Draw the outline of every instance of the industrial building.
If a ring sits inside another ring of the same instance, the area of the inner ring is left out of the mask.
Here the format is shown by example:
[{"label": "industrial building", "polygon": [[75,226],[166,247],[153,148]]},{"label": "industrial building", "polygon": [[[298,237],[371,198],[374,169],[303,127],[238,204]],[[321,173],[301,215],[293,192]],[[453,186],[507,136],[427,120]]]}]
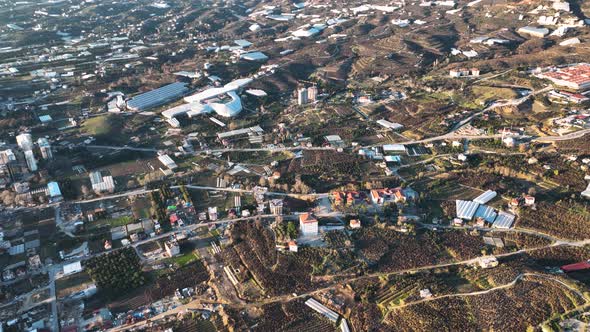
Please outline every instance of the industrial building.
[{"label": "industrial building", "polygon": [[144,111],[154,107],[160,106],[166,103],[182,97],[188,90],[187,83],[176,82],[136,96],[127,101],[127,109],[134,111]]},{"label": "industrial building", "polygon": [[557,85],[580,91],[582,91],[590,89],[590,64],[584,63],[574,65],[546,72],[537,75],[537,77],[547,79]]},{"label": "industrial building", "polygon": [[222,87],[213,87],[186,97],[183,99],[187,103],[167,110],[162,113],[162,116],[169,120],[181,115],[185,114],[191,117],[201,114],[215,112],[219,115],[225,117],[232,117],[240,113],[242,109],[242,105],[241,100],[237,92],[253,80],[249,78],[235,80]]},{"label": "industrial building", "polygon": [[114,182],[112,176],[103,176],[99,170],[95,172],[90,172],[89,177],[91,182],[92,188],[97,194],[104,192],[113,192],[115,187]]}]

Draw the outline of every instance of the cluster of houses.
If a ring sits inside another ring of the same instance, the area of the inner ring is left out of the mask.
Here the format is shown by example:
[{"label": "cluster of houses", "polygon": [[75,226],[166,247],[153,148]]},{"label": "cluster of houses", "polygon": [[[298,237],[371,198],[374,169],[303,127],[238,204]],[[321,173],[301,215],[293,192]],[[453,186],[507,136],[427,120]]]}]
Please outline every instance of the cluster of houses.
[{"label": "cluster of houses", "polygon": [[337,206],[348,206],[360,204],[371,203],[378,206],[394,203],[403,203],[414,200],[418,197],[418,193],[411,188],[403,188],[399,187],[397,188],[389,188],[371,189],[368,194],[363,191],[336,191],[332,192],[331,197],[333,204]]}]

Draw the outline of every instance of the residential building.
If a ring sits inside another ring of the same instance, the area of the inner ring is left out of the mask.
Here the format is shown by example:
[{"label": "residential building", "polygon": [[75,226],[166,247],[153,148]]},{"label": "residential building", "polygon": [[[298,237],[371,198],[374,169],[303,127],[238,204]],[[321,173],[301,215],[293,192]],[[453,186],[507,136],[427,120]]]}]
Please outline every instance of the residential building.
[{"label": "residential building", "polygon": [[32,172],[38,171],[37,170],[38,168],[36,159],[32,150],[26,150],[24,153],[28,169]]},{"label": "residential building", "polygon": [[47,160],[48,159],[52,159],[53,157],[50,143],[49,143],[48,139],[44,138],[39,138],[37,142],[38,146],[39,146],[42,157]]},{"label": "residential building", "polygon": [[271,199],[269,203],[270,213],[274,215],[282,215],[283,213],[283,200],[281,199]]},{"label": "residential building", "polygon": [[315,102],[317,99],[318,90],[316,85],[314,85],[308,88],[307,87],[308,101],[311,102]]},{"label": "residential building", "polygon": [[496,257],[492,256],[488,256],[484,257],[480,257],[478,260],[478,265],[482,268],[490,268],[498,266],[498,261]]},{"label": "residential building", "polygon": [[319,224],[317,219],[313,217],[311,213],[304,213],[299,215],[300,230],[303,235],[317,235],[319,231]]},{"label": "residential building", "polygon": [[290,241],[289,244],[289,251],[294,252],[298,252],[298,246],[296,241]]},{"label": "residential building", "polygon": [[401,188],[384,188],[382,189],[371,189],[370,194],[371,201],[375,204],[379,205],[383,205],[387,203],[392,203],[405,202],[409,200],[414,200],[417,196],[417,192],[410,188],[403,189]]},{"label": "residential building", "polygon": [[27,133],[23,133],[15,137],[16,138],[17,144],[22,151],[32,150],[34,146],[33,140],[31,134]]},{"label": "residential building", "polygon": [[166,252],[169,257],[173,257],[180,254],[180,249],[177,241],[175,240],[170,240],[165,242],[165,248]]},{"label": "residential building", "polygon": [[525,196],[525,205],[527,206],[531,206],[535,204],[535,197],[533,196],[527,196],[529,195]]},{"label": "residential building", "polygon": [[350,220],[350,228],[354,229],[358,229],[361,228],[361,221],[358,219],[354,219]]},{"label": "residential building", "polygon": [[304,105],[308,103],[309,102],[308,97],[308,92],[307,88],[303,87],[302,87],[297,90],[297,101],[298,105]]}]

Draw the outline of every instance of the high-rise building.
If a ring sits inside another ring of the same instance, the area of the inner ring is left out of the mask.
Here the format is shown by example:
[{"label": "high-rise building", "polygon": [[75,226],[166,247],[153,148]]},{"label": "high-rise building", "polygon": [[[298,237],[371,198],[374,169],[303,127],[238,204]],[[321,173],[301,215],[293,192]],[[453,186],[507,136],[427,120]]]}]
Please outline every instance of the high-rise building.
[{"label": "high-rise building", "polygon": [[27,133],[24,133],[17,136],[16,137],[17,144],[21,149],[25,151],[34,149],[33,148],[34,144],[33,145],[33,140],[31,134]]},{"label": "high-rise building", "polygon": [[33,172],[37,171],[38,168],[36,159],[32,150],[26,150],[24,153],[27,165],[27,166],[31,172]]},{"label": "high-rise building", "polygon": [[38,145],[40,149],[43,159],[52,159],[53,157],[50,143],[49,142],[46,138],[39,138],[37,142]]},{"label": "high-rise building", "polygon": [[302,87],[297,90],[297,95],[298,105],[303,105],[308,103],[308,93],[307,88]]},{"label": "high-rise building", "polygon": [[315,102],[317,99],[318,90],[316,85],[314,85],[308,88],[307,89],[308,98],[309,102]]}]

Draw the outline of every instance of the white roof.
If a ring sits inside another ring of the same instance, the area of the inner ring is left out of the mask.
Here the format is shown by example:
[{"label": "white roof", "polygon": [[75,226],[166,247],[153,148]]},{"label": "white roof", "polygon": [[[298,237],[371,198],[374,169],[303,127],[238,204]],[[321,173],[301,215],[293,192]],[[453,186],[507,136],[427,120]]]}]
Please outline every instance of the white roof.
[{"label": "white roof", "polygon": [[386,128],[392,129],[394,130],[403,128],[403,125],[402,125],[398,123],[393,123],[387,120],[383,119],[376,121],[377,123],[378,124]]},{"label": "white roof", "polygon": [[75,273],[82,271],[81,261],[77,261],[77,262],[71,263],[63,266],[63,272],[66,276],[67,275]]},{"label": "white roof", "polygon": [[338,314],[323,305],[314,299],[313,298],[309,298],[305,303],[306,305],[314,310],[327,318],[332,321],[335,322],[338,320],[339,316]]},{"label": "white roof", "polygon": [[160,155],[162,156],[158,156],[158,160],[163,164],[170,169],[174,169],[178,167],[174,161],[173,161],[169,155]]},{"label": "white roof", "polygon": [[239,46],[244,48],[248,47],[252,45],[252,43],[246,40],[242,39],[238,40],[235,40],[234,43]]},{"label": "white roof", "polygon": [[406,150],[405,146],[401,144],[385,144],[387,145],[383,145],[383,150],[386,151],[394,151],[398,152],[402,151],[405,152]]},{"label": "white roof", "polygon": [[458,218],[469,220],[472,219],[479,205],[478,203],[470,201],[458,200],[456,200],[456,213]]},{"label": "white roof", "polygon": [[268,55],[267,57],[264,53],[257,51],[253,52],[245,53],[241,55],[240,54],[240,59],[246,60],[249,61],[264,61],[268,60]]},{"label": "white roof", "polygon": [[496,192],[491,190],[487,190],[487,191],[483,193],[474,199],[473,201],[480,204],[485,204],[495,198],[497,194]]},{"label": "white roof", "polygon": [[492,226],[495,228],[499,228],[506,229],[510,228],[514,222],[515,216],[506,212],[502,211],[500,211],[497,217]]}]

